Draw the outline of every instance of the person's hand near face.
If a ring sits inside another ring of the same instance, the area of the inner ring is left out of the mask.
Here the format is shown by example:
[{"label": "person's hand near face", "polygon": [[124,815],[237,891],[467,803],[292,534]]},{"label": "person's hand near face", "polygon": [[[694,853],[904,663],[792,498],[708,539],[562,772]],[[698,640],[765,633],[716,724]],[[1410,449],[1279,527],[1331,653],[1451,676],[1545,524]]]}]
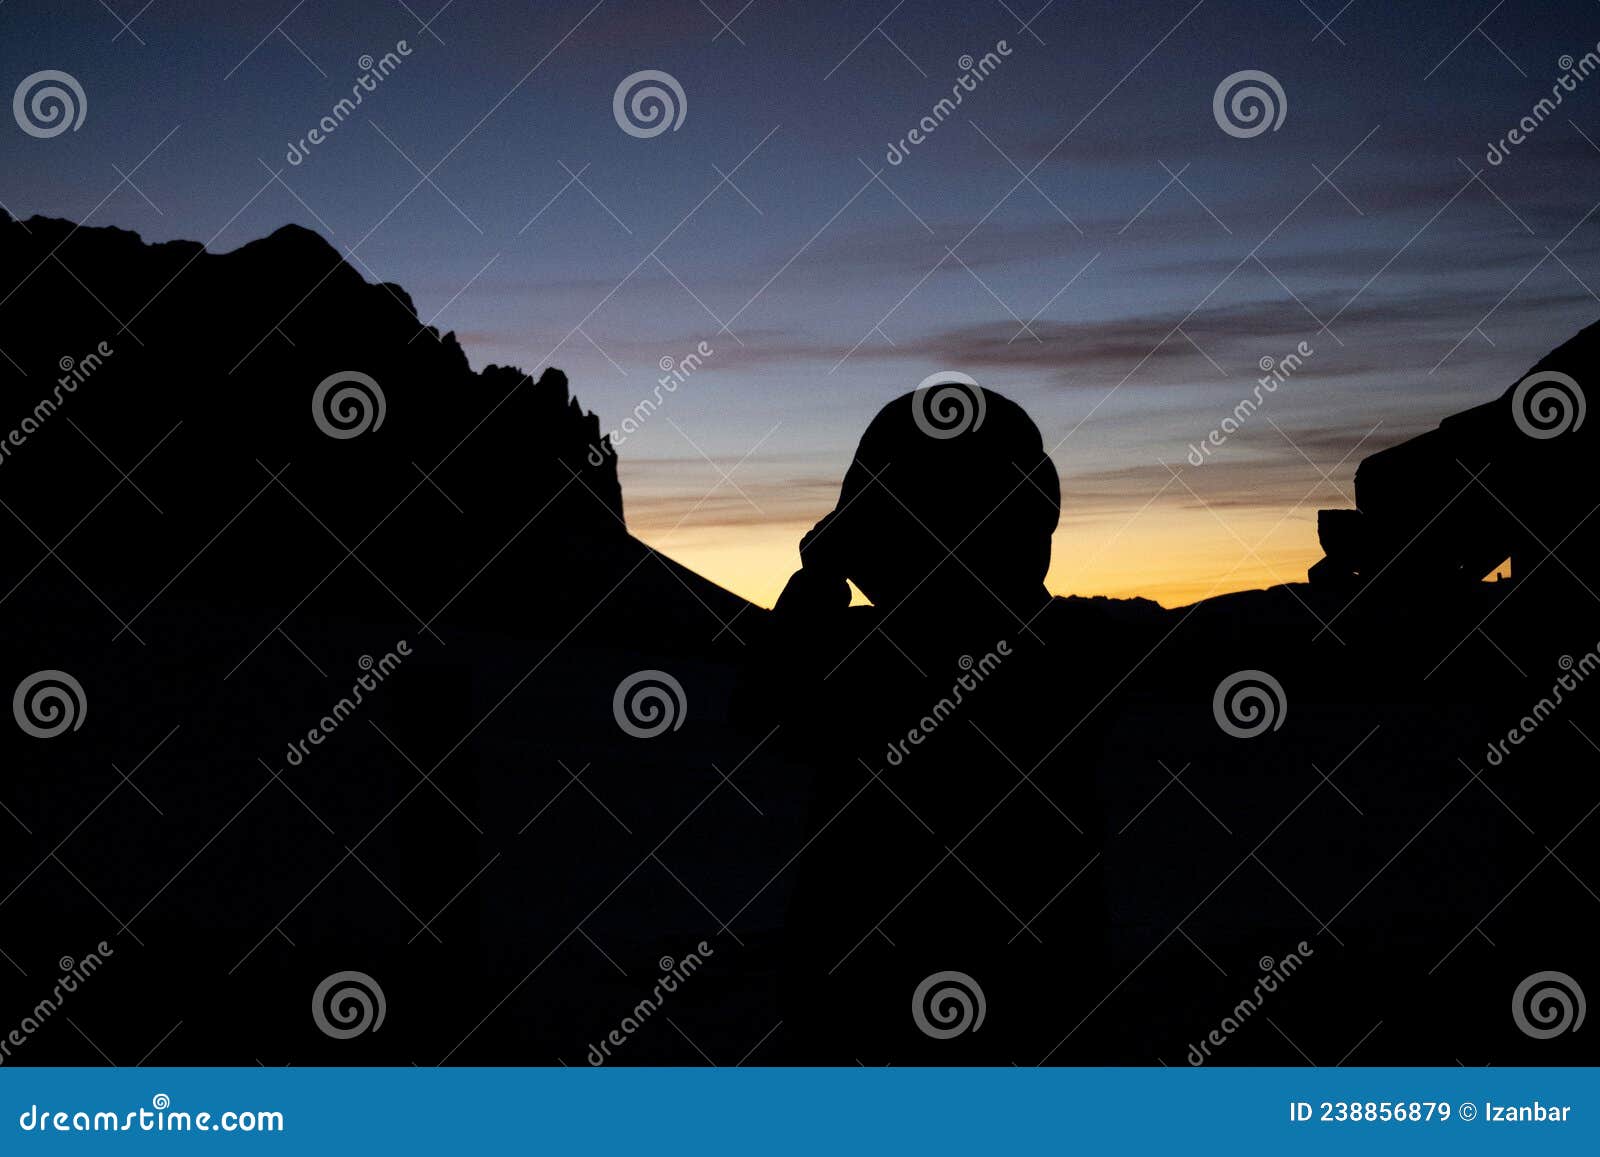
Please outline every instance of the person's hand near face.
[{"label": "person's hand near face", "polygon": [[802,565],[790,578],[774,609],[781,614],[821,614],[848,608],[851,596],[845,574],[841,536],[835,521],[837,513],[830,513],[822,518],[802,539],[799,547]]}]

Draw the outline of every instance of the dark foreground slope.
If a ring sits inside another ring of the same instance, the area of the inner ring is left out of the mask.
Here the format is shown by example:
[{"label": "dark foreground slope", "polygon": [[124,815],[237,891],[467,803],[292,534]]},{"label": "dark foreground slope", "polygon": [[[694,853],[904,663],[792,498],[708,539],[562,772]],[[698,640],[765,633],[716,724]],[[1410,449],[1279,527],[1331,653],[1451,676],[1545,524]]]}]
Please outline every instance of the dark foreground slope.
[{"label": "dark foreground slope", "polygon": [[[456,341],[422,322],[402,288],[370,283],[317,235],[291,226],[225,255],[185,242],[146,246],[134,234],[37,218],[0,222],[0,617],[6,697],[38,672],[63,672],[77,684],[75,726],[39,739],[8,717],[1,733],[0,943],[7,1022],[51,993],[57,962],[108,942],[115,960],[16,1060],[97,1059],[63,1017],[68,1014],[118,1063],[132,1063],[182,1020],[157,1060],[437,1060],[458,1044],[481,1045],[468,1031],[564,936],[584,952],[580,968],[612,968],[573,929],[717,775],[689,745],[717,728],[714,704],[748,627],[749,605],[627,535],[613,457],[555,369],[534,380],[507,366],[473,373]],[[666,668],[685,687],[699,730],[646,748],[612,718],[613,690],[639,668]],[[384,1032],[335,1046],[306,1013],[318,981],[352,968],[380,978],[393,1010]],[[625,925],[607,945],[618,960],[653,960],[693,900],[652,865],[677,902],[632,892],[595,917]],[[28,697],[36,725],[48,731],[50,700]]]},{"label": "dark foreground slope", "polygon": [[[1600,604],[1600,478],[1595,473],[1597,423],[1585,413],[1600,382],[1600,325],[1591,325],[1546,355],[1491,401],[1443,418],[1438,429],[1366,458],[1355,476],[1356,509],[1320,512],[1324,559],[1307,582],[1218,598],[1171,613],[1163,687],[1124,714],[1103,774],[1113,823],[1130,825],[1107,845],[1107,873],[1125,920],[1126,980],[1095,1017],[1128,1026],[1130,1060],[1156,1053],[1172,1063],[1220,1027],[1222,1063],[1594,1063],[1600,1046],[1582,1018],[1600,983]],[[1278,726],[1241,741],[1208,724],[1210,691],[1241,668],[1272,673],[1285,691]],[[1280,961],[1303,937],[1317,954],[1294,980],[1239,1008],[1270,961]],[[1483,582],[1508,561],[1510,580]]]}]

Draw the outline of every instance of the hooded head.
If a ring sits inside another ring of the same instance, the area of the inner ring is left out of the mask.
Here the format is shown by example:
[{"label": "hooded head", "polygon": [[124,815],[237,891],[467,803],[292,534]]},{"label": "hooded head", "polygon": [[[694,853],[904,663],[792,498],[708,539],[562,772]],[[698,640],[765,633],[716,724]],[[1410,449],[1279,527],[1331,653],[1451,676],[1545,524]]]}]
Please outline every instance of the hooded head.
[{"label": "hooded head", "polygon": [[957,374],[940,375],[884,406],[865,431],[843,483],[839,503],[801,543],[806,565],[849,577],[875,605],[886,607],[926,596],[947,607],[979,599],[992,608],[997,597],[1012,608],[1039,603],[1050,558],[1051,536],[1060,518],[1060,482],[1034,422],[1018,404]]}]

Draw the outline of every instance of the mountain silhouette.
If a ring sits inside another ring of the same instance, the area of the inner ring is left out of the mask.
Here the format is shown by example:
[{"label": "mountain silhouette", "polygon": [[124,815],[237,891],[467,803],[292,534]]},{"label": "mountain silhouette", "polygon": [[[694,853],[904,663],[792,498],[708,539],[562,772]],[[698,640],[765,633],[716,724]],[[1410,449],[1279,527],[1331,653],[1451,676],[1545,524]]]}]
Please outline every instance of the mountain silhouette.
[{"label": "mountain silhouette", "polygon": [[[113,571],[83,577],[127,596],[106,615],[119,629],[187,592],[227,591],[229,602],[288,608],[301,598],[348,548],[356,553],[340,572],[378,572],[393,589],[373,597],[370,578],[336,573],[326,600],[345,609],[363,603],[424,625],[434,616],[538,629],[591,606],[590,591],[628,582],[601,622],[620,631],[631,609],[647,605],[654,634],[696,617],[725,621],[748,605],[627,537],[614,457],[594,415],[581,410],[559,369],[534,379],[516,368],[491,365],[474,373],[455,337],[419,320],[409,295],[397,285],[370,283],[317,234],[294,225],[221,255],[188,241],[146,245],[133,233],[36,217],[1,222],[0,278],[11,288],[5,307],[7,424],[39,426],[0,463],[0,493],[8,495],[13,528],[55,546],[136,462],[137,473],[106,500],[84,538],[119,559]],[[18,552],[1,578],[8,589],[31,564]],[[376,384],[336,380],[314,409],[319,384],[350,372]],[[175,579],[175,567],[214,537],[189,570]],[[261,490],[239,525],[222,529]],[[555,609],[554,616],[518,617],[533,607]],[[140,491],[163,491],[159,511]],[[337,588],[347,580],[360,594],[346,599]]]},{"label": "mountain silhouette", "polygon": [[[79,726],[45,742],[8,723],[0,742],[10,774],[1,799],[18,824],[5,844],[0,918],[40,924],[41,935],[1,944],[33,976],[105,939],[123,951],[89,1000],[116,1009],[105,1047],[120,1052],[153,1026],[143,1008],[232,1006],[234,1019],[186,1016],[178,1055],[248,1061],[280,1039],[332,1046],[300,1012],[319,979],[354,967],[382,977],[394,1001],[405,986],[487,992],[485,959],[568,932],[590,876],[614,883],[609,859],[581,857],[623,833],[605,813],[570,815],[583,794],[570,775],[638,744],[612,718],[614,689],[639,668],[671,668],[709,721],[709,685],[727,681],[751,605],[628,535],[613,452],[555,368],[534,377],[501,365],[473,372],[456,338],[425,323],[401,287],[373,283],[317,234],[293,225],[225,254],[188,241],[146,245],[133,233],[39,217],[0,221],[0,428],[0,516],[6,526],[0,569],[9,689],[44,671],[69,674],[87,702]],[[421,1059],[460,1043],[468,1028],[429,994],[427,1047],[393,1028],[364,1056]],[[306,737],[372,670],[399,662],[377,689],[314,746]],[[690,787],[675,784],[644,802],[652,812]],[[32,1055],[48,1060],[70,1044],[44,1038]],[[295,952],[285,937],[349,949]],[[452,900],[491,860],[495,865],[464,899]],[[653,822],[614,802],[636,832]],[[657,770],[636,756],[628,771],[648,780]]]}]

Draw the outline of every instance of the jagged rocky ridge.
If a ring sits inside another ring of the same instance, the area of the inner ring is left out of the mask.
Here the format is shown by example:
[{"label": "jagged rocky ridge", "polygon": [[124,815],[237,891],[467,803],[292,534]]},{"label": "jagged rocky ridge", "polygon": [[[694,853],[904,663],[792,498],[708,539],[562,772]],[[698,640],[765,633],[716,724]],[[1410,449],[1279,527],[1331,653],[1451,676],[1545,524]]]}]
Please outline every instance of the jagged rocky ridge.
[{"label": "jagged rocky ridge", "polygon": [[[421,321],[407,292],[396,284],[372,284],[319,235],[294,225],[221,255],[186,240],[147,245],[134,233],[36,217],[0,220],[0,351],[0,494],[17,548],[0,561],[0,591],[21,584],[46,542],[82,574],[83,586],[55,568],[49,582],[106,598],[105,621],[119,630],[146,606],[185,598],[293,608],[348,551],[355,552],[311,597],[311,610],[431,622],[432,617],[558,635],[620,581],[629,584],[596,619],[615,625],[649,601],[654,629],[670,631],[690,614],[712,628],[745,606],[742,601],[661,557],[634,569],[648,551],[626,534],[615,457],[557,369],[534,380],[514,367],[492,365],[474,373],[456,338]],[[334,383],[315,410],[319,383],[351,371],[376,381],[382,404],[360,381]],[[341,438],[324,431],[364,424],[366,432]]]}]

